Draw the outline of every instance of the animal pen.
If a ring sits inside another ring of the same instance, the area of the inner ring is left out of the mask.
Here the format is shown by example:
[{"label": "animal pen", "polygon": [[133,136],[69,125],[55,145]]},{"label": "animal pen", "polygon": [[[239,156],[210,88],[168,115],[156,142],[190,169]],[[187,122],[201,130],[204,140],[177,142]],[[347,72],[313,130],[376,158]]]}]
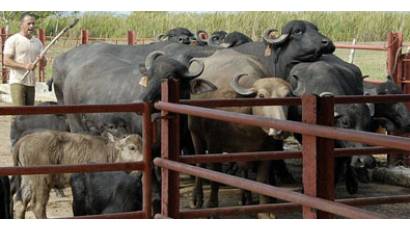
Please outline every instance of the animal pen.
[{"label": "animal pen", "polygon": [[[332,96],[320,97],[309,95],[298,98],[270,99],[201,100],[179,100],[178,81],[168,80],[162,84],[162,100],[154,105],[147,103],[108,105],[88,105],[41,107],[0,107],[0,115],[83,113],[124,112],[135,112],[143,115],[143,139],[144,161],[127,163],[70,165],[26,167],[0,167],[0,175],[11,175],[57,173],[127,170],[143,170],[143,211],[80,217],[78,218],[152,218],[151,205],[151,177],[152,163],[162,168],[162,178],[161,213],[156,217],[185,218],[195,218],[213,216],[229,216],[247,213],[268,212],[279,212],[303,209],[303,218],[331,218],[335,215],[350,218],[384,218],[381,215],[354,207],[358,206],[391,203],[410,202],[410,195],[388,196],[335,200],[334,183],[334,157],[383,153],[398,154],[410,148],[409,138],[383,135],[379,134],[331,127],[333,123],[333,104],[375,102],[410,101],[410,95],[378,96]],[[303,134],[303,151],[299,152],[278,151],[268,152],[255,152],[223,154],[219,153],[203,155],[181,156],[179,144],[179,114],[185,114],[234,123],[264,127],[270,127]],[[179,205],[179,173],[193,175],[289,202],[258,205],[189,210],[180,210]],[[227,162],[286,159],[291,158],[303,158],[303,184],[304,194],[290,191],[286,189],[216,172],[191,165],[196,163]],[[212,107],[284,105],[302,105],[303,122],[277,120],[261,117],[206,108]],[[151,145],[153,138],[153,124],[151,117],[152,106],[161,111],[161,156],[152,160]],[[365,143],[377,147],[334,149],[334,139]]]},{"label": "animal pen", "polygon": [[[410,95],[360,96],[331,96],[321,97],[309,95],[298,98],[268,99],[200,100],[179,100],[178,81],[168,80],[162,84],[162,100],[154,104],[146,103],[107,105],[96,105],[16,107],[0,107],[0,115],[39,114],[93,113],[116,112],[134,112],[143,115],[143,142],[144,162],[25,167],[0,167],[0,175],[12,175],[33,174],[131,170],[143,170],[143,210],[135,212],[75,217],[76,218],[154,218],[151,202],[152,198],[151,173],[153,164],[162,168],[161,203],[161,213],[155,217],[184,218],[199,218],[213,216],[227,216],[263,212],[283,212],[302,210],[304,218],[332,218],[336,216],[351,218],[383,218],[382,215],[354,207],[359,206],[380,204],[410,202],[410,195],[386,196],[335,200],[334,181],[334,157],[388,153],[390,155],[402,154],[410,149],[410,139],[405,137],[391,136],[367,132],[350,130],[333,127],[334,104],[363,103],[410,102]],[[185,156],[180,155],[179,136],[179,114],[195,116],[246,125],[275,128],[303,135],[303,151],[248,152],[224,154],[219,153]],[[180,209],[179,174],[188,174],[275,198],[288,202],[257,205],[196,209]],[[301,158],[303,162],[303,194],[277,187],[193,166],[197,163],[231,162],[286,159]],[[340,48],[372,49],[388,52],[387,64],[388,72],[394,76],[395,82],[401,84],[403,90],[410,90],[410,59],[407,54],[401,54],[403,36],[398,33],[391,33],[386,46],[381,47],[369,46],[336,46]],[[277,120],[256,116],[218,110],[213,108],[220,107],[283,105],[302,105],[303,122]],[[151,145],[153,141],[153,122],[150,115],[154,108],[161,111],[161,156],[152,160]],[[334,139],[368,144],[376,147],[334,149]],[[130,35],[130,40],[135,39],[135,35]]]}]

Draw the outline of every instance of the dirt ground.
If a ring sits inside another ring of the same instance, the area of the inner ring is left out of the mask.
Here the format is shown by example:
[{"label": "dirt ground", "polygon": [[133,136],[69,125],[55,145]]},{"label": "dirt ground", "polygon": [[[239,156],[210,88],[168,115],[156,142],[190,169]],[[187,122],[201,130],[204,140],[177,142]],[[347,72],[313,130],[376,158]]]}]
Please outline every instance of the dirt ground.
[{"label": "dirt ground", "polygon": [[[387,185],[372,183],[367,184],[359,184],[359,193],[353,196],[346,194],[343,183],[337,186],[337,198],[363,197],[370,196],[380,196],[395,195],[410,194],[410,189],[396,186]],[[65,197],[56,197],[56,194],[53,190],[50,195],[50,198],[47,209],[47,216],[50,218],[61,218],[73,216],[71,204],[72,200],[71,192],[71,188],[64,189]],[[9,136],[11,116],[0,116],[0,166],[12,166],[12,157],[10,151],[10,143]],[[381,213],[389,218],[410,218],[410,203],[405,203],[403,204],[398,204],[382,205],[365,207],[366,209],[380,213]],[[222,187],[220,194],[220,206],[232,206],[239,205],[240,197],[240,191],[234,188]],[[183,176],[183,181],[181,184],[181,208],[185,209],[189,207],[189,203],[191,199],[192,187],[192,180],[188,176]],[[275,217],[279,218],[302,218],[301,213],[297,212],[287,214],[280,214]],[[34,218],[33,213],[29,210],[26,215],[26,218]],[[207,196],[209,193],[209,186],[206,186],[205,197],[205,202]],[[241,218],[252,218],[255,216],[242,216]],[[1,107],[7,104],[0,104]],[[237,218],[235,217],[227,217],[230,218]]]}]

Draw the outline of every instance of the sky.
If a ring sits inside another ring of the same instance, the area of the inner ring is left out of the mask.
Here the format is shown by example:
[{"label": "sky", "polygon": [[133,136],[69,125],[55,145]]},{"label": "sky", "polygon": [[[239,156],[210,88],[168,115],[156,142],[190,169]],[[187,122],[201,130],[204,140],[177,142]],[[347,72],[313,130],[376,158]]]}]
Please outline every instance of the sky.
[{"label": "sky", "polygon": [[73,0],[68,1],[44,0],[0,0],[0,9],[15,11],[19,10],[60,11],[123,11],[127,12],[132,11],[194,11],[198,12],[207,11],[336,11],[410,11],[410,1],[406,0],[237,0],[239,1],[227,0],[223,1],[217,0],[131,0],[100,1],[97,5],[95,1]]}]

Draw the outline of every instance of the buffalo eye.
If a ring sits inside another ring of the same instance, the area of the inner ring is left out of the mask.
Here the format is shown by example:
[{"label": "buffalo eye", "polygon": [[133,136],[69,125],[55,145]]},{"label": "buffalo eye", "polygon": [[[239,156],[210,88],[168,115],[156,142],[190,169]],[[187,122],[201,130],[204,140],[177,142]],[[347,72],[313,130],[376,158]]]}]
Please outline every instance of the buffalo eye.
[{"label": "buffalo eye", "polygon": [[300,29],[296,29],[294,32],[294,34],[299,35],[300,35],[304,32]]}]

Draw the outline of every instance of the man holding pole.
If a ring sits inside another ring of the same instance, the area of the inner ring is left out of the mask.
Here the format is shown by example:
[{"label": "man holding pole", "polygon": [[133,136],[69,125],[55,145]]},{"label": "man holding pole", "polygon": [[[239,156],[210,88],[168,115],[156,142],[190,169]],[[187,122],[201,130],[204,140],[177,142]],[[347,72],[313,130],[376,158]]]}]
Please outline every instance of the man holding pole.
[{"label": "man holding pole", "polygon": [[[46,59],[40,55],[43,48],[43,45],[38,38],[33,37],[33,33],[35,32],[35,17],[32,13],[24,12],[20,18],[20,32],[11,36],[6,40],[4,48],[4,65],[10,68],[9,82],[12,101],[15,106],[33,105],[35,97],[35,81],[36,83],[34,68],[35,70],[37,62],[41,59],[40,64],[46,66]],[[25,73],[31,71],[27,74]]]}]

